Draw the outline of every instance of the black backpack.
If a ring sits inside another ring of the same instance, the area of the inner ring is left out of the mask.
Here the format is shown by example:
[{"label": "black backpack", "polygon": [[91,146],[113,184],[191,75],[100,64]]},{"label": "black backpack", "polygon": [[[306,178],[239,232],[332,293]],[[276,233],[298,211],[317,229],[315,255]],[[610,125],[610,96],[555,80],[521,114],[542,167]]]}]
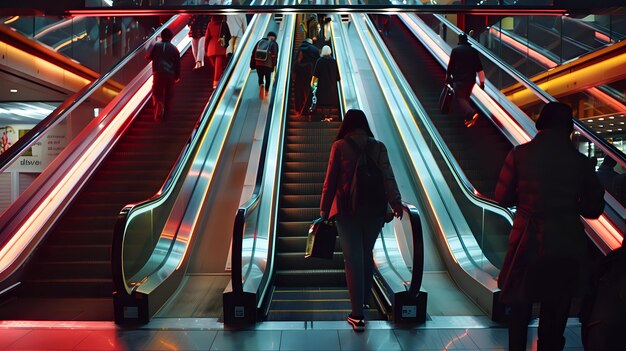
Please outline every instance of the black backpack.
[{"label": "black backpack", "polygon": [[365,148],[361,149],[356,142],[349,137],[344,138],[360,155],[357,161],[351,182],[348,197],[348,207],[352,215],[359,215],[371,217],[384,217],[386,213],[388,204],[383,175],[375,160],[368,154],[368,147],[376,142],[372,138],[368,138]]}]

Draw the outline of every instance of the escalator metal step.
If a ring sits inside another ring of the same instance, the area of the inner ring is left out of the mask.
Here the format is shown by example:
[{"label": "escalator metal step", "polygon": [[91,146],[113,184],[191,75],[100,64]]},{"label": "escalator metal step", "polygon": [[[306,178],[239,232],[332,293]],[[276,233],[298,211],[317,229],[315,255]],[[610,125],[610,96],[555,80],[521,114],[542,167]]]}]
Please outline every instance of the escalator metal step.
[{"label": "escalator metal step", "polygon": [[275,285],[279,287],[281,286],[300,287],[308,287],[312,286],[321,287],[346,287],[345,270],[343,269],[333,269],[297,270],[277,270],[275,274]]},{"label": "escalator metal step", "polygon": [[321,194],[323,185],[322,183],[301,183],[303,184],[295,183],[285,183],[281,185],[282,194],[287,195],[317,195]]},{"label": "escalator metal step", "polygon": [[294,221],[292,222],[279,222],[278,231],[278,237],[302,237],[300,236],[306,237],[308,233],[309,228],[311,224],[311,221],[304,221],[298,222]]},{"label": "escalator metal step", "polygon": [[279,216],[278,218],[282,221],[295,221],[299,222],[306,221],[311,221],[319,217],[319,207],[312,208],[279,208]]},{"label": "escalator metal step", "polygon": [[306,153],[302,152],[289,152],[285,153],[285,162],[302,162],[313,161],[322,162],[327,164],[329,159],[329,152],[325,151],[326,152],[310,152]]},{"label": "escalator metal step", "polygon": [[[289,253],[303,253],[305,249],[307,242],[307,236],[305,231],[302,236],[284,236],[280,235],[276,238],[277,248],[280,252]],[[335,245],[335,252],[341,252],[340,240],[337,238]]]},{"label": "escalator metal step", "polygon": [[302,247],[300,252],[285,252],[277,253],[276,258],[276,269],[281,270],[289,269],[290,270],[315,270],[344,269],[343,256],[342,252],[335,252],[332,260],[313,258],[305,258],[304,253],[304,247]]},{"label": "escalator metal step", "polygon": [[283,162],[283,170],[286,172],[298,172],[298,171],[302,172],[306,171],[317,172],[325,172],[327,168],[328,164],[327,162],[316,162],[311,161],[307,162]]},{"label": "escalator metal step", "polygon": [[285,195],[281,197],[280,202],[280,206],[284,208],[293,208],[297,207],[312,208],[319,207],[320,202],[321,198],[321,195]]},{"label": "escalator metal step", "polygon": [[310,171],[306,172],[283,172],[281,177],[283,182],[290,183],[316,183],[321,184],[324,182],[326,173],[325,171],[321,172],[315,172]]}]

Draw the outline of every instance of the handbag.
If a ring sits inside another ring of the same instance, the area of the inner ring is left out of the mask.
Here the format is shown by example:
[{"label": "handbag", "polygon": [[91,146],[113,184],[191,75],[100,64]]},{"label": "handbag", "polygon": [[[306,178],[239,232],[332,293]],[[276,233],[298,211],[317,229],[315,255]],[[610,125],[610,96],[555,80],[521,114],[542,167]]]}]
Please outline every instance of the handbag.
[{"label": "handbag", "polygon": [[454,90],[450,84],[446,84],[442,90],[439,100],[439,105],[441,113],[446,114],[448,114],[450,111],[454,94]]},{"label": "handbag", "polygon": [[314,113],[316,108],[317,103],[317,99],[316,95],[317,87],[316,88],[312,90],[311,105],[309,109],[310,114],[311,113]]},{"label": "handbag", "polygon": [[335,222],[331,221],[324,221],[320,218],[319,218],[312,222],[309,228],[305,253],[305,258],[314,257],[326,259],[333,259],[334,254],[334,250],[337,234]]},{"label": "handbag", "polygon": [[228,26],[224,26],[224,21],[221,22],[220,30],[220,34],[219,43],[221,47],[227,48],[229,45],[230,40],[231,36]]}]

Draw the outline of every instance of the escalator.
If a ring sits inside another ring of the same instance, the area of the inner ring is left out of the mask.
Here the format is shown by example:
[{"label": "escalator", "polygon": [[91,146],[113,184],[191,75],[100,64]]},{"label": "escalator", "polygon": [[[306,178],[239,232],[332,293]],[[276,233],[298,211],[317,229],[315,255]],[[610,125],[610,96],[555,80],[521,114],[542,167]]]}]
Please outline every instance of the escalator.
[{"label": "escalator", "polygon": [[[269,306],[268,320],[341,320],[350,310],[350,305],[343,267],[343,260],[338,240],[333,260],[305,259],[303,253],[306,243],[308,227],[311,221],[319,216],[319,206],[331,145],[339,129],[341,117],[338,110],[332,111],[333,122],[322,122],[314,115],[311,123],[296,115],[294,104],[294,80],[293,75],[290,86],[290,107],[285,134],[279,202],[278,227],[276,242],[276,267],[272,300]],[[293,56],[294,58],[303,39],[302,32],[296,31]]]},{"label": "escalator", "polygon": [[142,200],[153,195],[159,190],[189,137],[212,91],[210,80],[211,75],[208,69],[192,70],[194,61],[190,49],[181,59],[181,82],[176,86],[170,115],[162,123],[154,124],[152,104],[147,103],[132,124],[128,126],[120,140],[56,223],[24,268],[22,283],[18,288],[0,307],[0,319],[58,320],[113,320],[111,267],[110,254],[112,233],[118,213],[124,205]]},{"label": "escalator", "polygon": [[421,43],[414,36],[398,17],[393,16],[390,22],[391,31],[388,36],[383,37],[384,41],[425,109],[457,161],[461,166],[465,174],[479,193],[487,197],[492,197],[502,163],[508,152],[512,148],[511,144],[487,118],[480,116],[476,124],[470,128],[466,128],[463,123],[463,117],[453,111],[447,115],[440,113],[438,101],[445,78],[446,72]]}]

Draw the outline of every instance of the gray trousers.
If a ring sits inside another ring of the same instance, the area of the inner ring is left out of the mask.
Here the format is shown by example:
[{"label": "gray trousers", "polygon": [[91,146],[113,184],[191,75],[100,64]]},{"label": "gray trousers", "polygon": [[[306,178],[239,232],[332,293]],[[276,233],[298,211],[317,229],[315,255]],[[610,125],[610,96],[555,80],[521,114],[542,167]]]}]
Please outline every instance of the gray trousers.
[{"label": "gray trousers", "polygon": [[384,218],[354,217],[352,218],[338,214],[336,217],[336,223],[339,237],[343,253],[347,285],[351,303],[352,317],[360,317],[364,316],[363,305],[370,299],[373,274],[373,248],[376,240],[384,223]]}]

